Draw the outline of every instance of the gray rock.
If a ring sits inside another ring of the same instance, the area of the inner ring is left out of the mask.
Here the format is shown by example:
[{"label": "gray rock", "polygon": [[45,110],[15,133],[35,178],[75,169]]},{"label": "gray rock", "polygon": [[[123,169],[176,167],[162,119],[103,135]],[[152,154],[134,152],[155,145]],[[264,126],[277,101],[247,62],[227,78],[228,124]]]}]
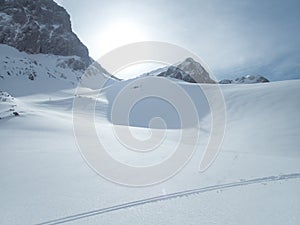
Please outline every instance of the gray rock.
[{"label": "gray rock", "polygon": [[[34,54],[40,53],[67,56],[80,56],[83,65],[77,62],[73,66],[76,68],[86,67],[92,63],[87,48],[72,31],[71,26],[70,17],[66,10],[53,1],[51,0],[0,0],[0,43],[9,45],[27,53]],[[76,62],[69,62],[71,64]]]},{"label": "gray rock", "polygon": [[230,84],[234,81],[228,79],[225,79],[218,82],[221,84]]}]

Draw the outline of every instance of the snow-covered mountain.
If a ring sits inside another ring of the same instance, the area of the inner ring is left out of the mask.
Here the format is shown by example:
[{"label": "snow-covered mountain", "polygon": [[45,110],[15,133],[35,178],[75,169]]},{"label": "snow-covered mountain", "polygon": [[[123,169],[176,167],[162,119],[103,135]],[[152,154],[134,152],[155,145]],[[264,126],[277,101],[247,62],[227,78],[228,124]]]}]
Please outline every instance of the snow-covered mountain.
[{"label": "snow-covered mountain", "polygon": [[225,79],[218,82],[221,84],[247,84],[262,83],[266,83],[270,81],[266,78],[262,76],[258,75],[247,75],[234,79],[235,80]]},{"label": "snow-covered mountain", "polygon": [[[156,69],[152,71],[143,74],[139,77],[154,76],[168,77],[176,79],[181,80],[192,83],[218,83],[216,82],[210,78],[209,74],[202,65],[198,62],[191,58],[187,58],[182,62],[172,66],[168,66]],[[226,79],[219,81],[220,84],[245,84],[262,83],[269,82],[268,78],[258,75],[248,75],[244,76],[234,79],[235,80]]]},{"label": "snow-covered mountain", "polygon": [[216,83],[215,81],[210,78],[209,74],[202,65],[198,62],[191,58],[187,58],[182,62],[175,65],[165,67],[157,69],[147,73],[142,74],[141,77],[148,76],[154,76],[167,77],[176,79],[181,80],[192,83]]},{"label": "snow-covered mountain", "polygon": [[70,17],[66,10],[51,0],[46,1],[40,0],[35,1],[19,0],[2,0],[0,6],[0,89],[4,90],[15,96],[25,95],[45,91],[52,92],[68,88],[75,88],[85,72],[88,72],[90,78],[83,81],[91,88],[97,88],[97,84],[102,79],[108,80],[107,84],[119,80],[112,76],[96,62],[89,57],[88,50],[72,31],[71,26]]},{"label": "snow-covered mountain", "polygon": [[80,61],[82,65],[77,65],[78,68],[84,69],[92,63],[87,48],[72,31],[71,26],[70,17],[66,10],[53,1],[51,0],[37,0],[33,1],[23,0],[2,0],[0,3],[0,43],[9,45],[18,49],[18,50],[33,54],[51,54],[65,56],[71,56],[75,55],[80,57]]}]

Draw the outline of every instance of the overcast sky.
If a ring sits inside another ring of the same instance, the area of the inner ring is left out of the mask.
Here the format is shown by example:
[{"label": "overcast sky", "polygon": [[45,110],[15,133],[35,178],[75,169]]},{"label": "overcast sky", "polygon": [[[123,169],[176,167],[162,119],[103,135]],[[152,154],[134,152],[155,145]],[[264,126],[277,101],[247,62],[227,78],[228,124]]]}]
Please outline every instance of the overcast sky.
[{"label": "overcast sky", "polygon": [[101,0],[88,0],[82,1],[66,0],[55,0],[68,11],[71,16],[73,30],[88,48],[92,57],[97,60],[103,54],[117,47],[136,41],[164,41],[182,46],[199,55],[210,67],[218,79],[233,77],[249,74],[260,74],[272,80],[278,80],[300,78],[300,0],[226,0],[188,0],[184,1],[160,0],[134,0],[130,1],[114,0],[107,1]]}]

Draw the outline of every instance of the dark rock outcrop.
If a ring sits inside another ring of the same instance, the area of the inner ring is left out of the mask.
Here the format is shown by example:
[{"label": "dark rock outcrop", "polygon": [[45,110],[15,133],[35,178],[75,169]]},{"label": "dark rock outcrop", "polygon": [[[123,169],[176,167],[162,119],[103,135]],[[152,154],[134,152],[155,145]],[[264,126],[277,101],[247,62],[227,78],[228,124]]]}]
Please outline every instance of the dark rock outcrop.
[{"label": "dark rock outcrop", "polygon": [[67,56],[79,56],[84,65],[82,65],[78,62],[68,62],[81,69],[86,67],[92,63],[87,48],[72,31],[70,17],[66,10],[53,1],[49,0],[0,0],[0,43],[9,45],[27,53],[34,54],[40,53]]}]

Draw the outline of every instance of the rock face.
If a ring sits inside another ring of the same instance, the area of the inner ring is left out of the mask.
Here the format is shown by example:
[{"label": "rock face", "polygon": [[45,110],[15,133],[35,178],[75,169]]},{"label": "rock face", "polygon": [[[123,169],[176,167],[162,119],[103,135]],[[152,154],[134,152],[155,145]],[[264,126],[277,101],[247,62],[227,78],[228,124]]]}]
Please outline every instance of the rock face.
[{"label": "rock face", "polygon": [[92,63],[88,50],[81,42],[77,36],[72,31],[71,26],[70,17],[66,10],[51,0],[0,0],[0,43],[9,45],[16,48],[21,51],[24,51],[31,54],[43,53],[44,54],[51,54],[65,56],[79,56],[83,64],[72,62],[69,64],[76,64],[75,66],[81,69],[85,68]]},{"label": "rock face", "polygon": [[158,69],[142,75],[143,76],[155,76],[168,77],[181,80],[192,83],[216,83],[215,81],[210,78],[209,74],[202,66],[202,65],[191,58],[187,58],[182,62],[177,65],[170,66],[168,67]]},{"label": "rock face", "polygon": [[244,76],[234,79],[236,80],[234,80],[225,79],[218,82],[221,84],[244,84],[261,83],[265,83],[270,81],[266,78],[262,76],[258,75],[246,75],[248,76]]}]

